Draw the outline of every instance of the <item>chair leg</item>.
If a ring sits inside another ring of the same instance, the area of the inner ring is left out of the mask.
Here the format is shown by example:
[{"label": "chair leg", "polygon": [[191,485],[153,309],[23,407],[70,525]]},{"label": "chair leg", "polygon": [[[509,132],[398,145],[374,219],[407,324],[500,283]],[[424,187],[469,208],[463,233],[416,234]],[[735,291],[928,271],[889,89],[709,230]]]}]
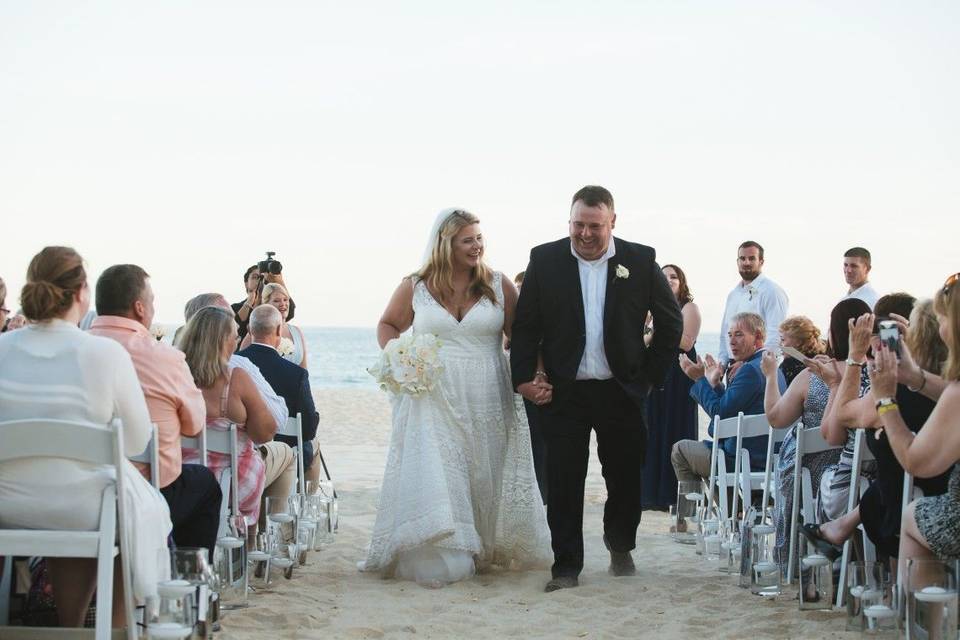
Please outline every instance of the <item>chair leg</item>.
[{"label": "chair leg", "polygon": [[12,576],[13,556],[4,557],[0,556],[0,560],[3,564],[0,574],[0,626],[7,626],[9,623],[9,602],[12,584]]}]

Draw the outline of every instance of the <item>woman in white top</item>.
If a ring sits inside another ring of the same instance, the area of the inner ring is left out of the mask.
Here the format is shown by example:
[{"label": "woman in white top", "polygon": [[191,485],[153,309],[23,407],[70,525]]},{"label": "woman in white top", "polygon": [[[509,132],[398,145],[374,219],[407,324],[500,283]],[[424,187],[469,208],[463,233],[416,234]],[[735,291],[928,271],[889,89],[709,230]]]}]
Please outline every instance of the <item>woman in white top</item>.
[{"label": "woman in white top", "polygon": [[[307,352],[304,337],[300,328],[286,322],[289,311],[289,296],[286,290],[280,283],[268,283],[263,288],[261,295],[263,304],[269,304],[279,310],[283,319],[283,323],[281,327],[281,337],[290,341],[287,349],[282,341],[279,348],[282,357],[306,369],[307,365]],[[248,332],[241,345],[241,349],[245,348],[251,344],[252,337]]]},{"label": "woman in white top", "polygon": [[[121,420],[126,455],[141,454],[152,435],[146,401],[129,355],[117,341],[82,333],[76,325],[89,308],[90,294],[81,257],[70,247],[47,247],[31,260],[21,298],[25,315],[33,322],[24,329],[0,335],[0,421],[37,418],[82,421],[105,426],[113,417]],[[32,458],[0,463],[0,528],[52,528],[90,530],[98,525],[102,491],[113,476],[113,469],[62,458]],[[139,601],[156,593],[156,583],[169,577],[170,564],[163,552],[171,526],[167,503],[126,459],[123,532],[128,535],[134,594]],[[47,563],[60,623],[64,626],[82,626],[95,586],[96,559],[48,558]],[[122,582],[117,580],[114,587],[114,626],[123,626]]]}]

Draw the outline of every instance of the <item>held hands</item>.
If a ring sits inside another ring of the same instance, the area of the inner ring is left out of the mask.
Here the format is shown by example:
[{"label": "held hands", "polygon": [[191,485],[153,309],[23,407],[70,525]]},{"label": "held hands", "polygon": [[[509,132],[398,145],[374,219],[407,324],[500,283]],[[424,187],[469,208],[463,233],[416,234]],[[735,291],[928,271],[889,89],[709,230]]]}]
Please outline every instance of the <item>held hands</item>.
[{"label": "held hands", "polygon": [[896,353],[889,349],[884,343],[876,354],[874,359],[868,368],[871,385],[871,390],[875,398],[894,397],[896,392],[898,365]]},{"label": "held hands", "polygon": [[539,406],[546,404],[552,401],[552,385],[548,382],[546,377],[538,374],[532,381],[519,385],[517,391],[527,400]]},{"label": "held hands", "polygon": [[699,356],[695,364],[684,352],[679,355],[679,364],[684,374],[688,376],[691,380],[696,381],[703,377],[704,377],[706,365]]},{"label": "held hands", "polygon": [[874,314],[870,313],[866,313],[855,319],[851,318],[848,322],[849,330],[849,357],[859,362],[863,362],[870,344],[875,318]]},{"label": "held hands", "polygon": [[778,360],[776,355],[770,350],[765,350],[761,358],[761,370],[765,377],[769,378],[772,376],[776,376],[778,369]]}]

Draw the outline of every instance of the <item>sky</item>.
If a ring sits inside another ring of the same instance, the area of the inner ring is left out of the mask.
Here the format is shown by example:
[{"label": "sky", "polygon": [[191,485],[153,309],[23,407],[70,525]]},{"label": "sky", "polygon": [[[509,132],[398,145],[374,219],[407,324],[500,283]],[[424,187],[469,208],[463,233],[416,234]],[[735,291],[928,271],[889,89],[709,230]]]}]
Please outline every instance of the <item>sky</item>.
[{"label": "sky", "polygon": [[177,322],[188,297],[208,290],[243,299],[242,272],[268,250],[277,251],[302,325],[373,326],[401,278],[417,268],[436,211],[454,205],[479,215],[489,264],[511,276],[525,267],[530,247],[565,236],[571,195],[584,184],[604,184],[616,197],[617,236],[656,247],[660,263],[678,263],[686,272],[707,331],[718,332],[725,296],[737,282],[736,247],[749,238],[766,246],[765,273],[788,291],[791,312],[810,316],[824,329],[831,306],[843,295],[842,252],[854,245],[866,246],[875,256],[871,280],[881,293],[902,289],[925,298],[960,267],[956,246],[960,192],[960,4],[953,2],[690,2],[684,1],[552,2],[13,2],[0,2],[0,274],[9,286],[7,305],[15,308],[30,257],[48,244],[71,244],[86,258],[92,282],[110,264],[133,262],[151,273],[160,322]]}]

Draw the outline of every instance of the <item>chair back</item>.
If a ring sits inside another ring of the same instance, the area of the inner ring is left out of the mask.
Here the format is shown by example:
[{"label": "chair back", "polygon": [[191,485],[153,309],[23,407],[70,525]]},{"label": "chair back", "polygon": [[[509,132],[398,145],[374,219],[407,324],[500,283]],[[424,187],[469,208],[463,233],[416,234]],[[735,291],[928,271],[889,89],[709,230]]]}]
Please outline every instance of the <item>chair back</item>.
[{"label": "chair back", "polygon": [[54,457],[70,459],[85,463],[107,465],[115,465],[115,438],[122,438],[117,426],[95,424],[68,420],[26,419],[0,422],[0,441],[4,442],[0,450],[0,463],[28,457]]},{"label": "chair back", "polygon": [[[860,496],[861,472],[863,462],[875,459],[865,442],[865,430],[861,428],[855,430],[853,459],[852,460],[847,513],[852,512],[858,505]],[[844,542],[841,563],[839,580],[836,597],[836,607],[844,607],[847,592],[846,575],[852,549],[852,536]]]},{"label": "chair back", "polygon": [[[788,529],[789,545],[787,578],[788,584],[793,582],[796,575],[797,554],[797,537],[801,503],[808,509],[812,509],[812,485],[809,489],[809,495],[806,494],[807,488],[811,483],[809,470],[802,466],[803,457],[807,455],[842,448],[842,445],[831,445],[823,435],[820,428],[803,428],[803,424],[798,424],[796,435],[796,452],[793,483],[792,504]],[[805,519],[813,519],[813,512],[808,510]],[[800,494],[803,488],[805,494]]]},{"label": "chair back", "polygon": [[159,489],[159,462],[158,439],[158,427],[156,423],[152,423],[152,436],[144,451],[138,455],[128,457],[132,461],[150,465],[150,480],[155,489]]},{"label": "chair back", "polygon": [[[10,557],[4,562],[2,583],[8,584],[13,556],[81,557],[97,559],[97,573],[95,634],[98,640],[111,637],[114,556],[118,553],[114,542],[119,539],[119,549],[124,613],[127,620],[126,636],[128,640],[134,640],[136,626],[133,622],[132,583],[129,560],[131,554],[128,548],[129,537],[122,530],[125,519],[125,495],[123,431],[120,421],[116,418],[106,425],[77,421],[46,419],[24,419],[0,422],[0,462],[32,457],[62,458],[86,463],[113,467],[114,481],[105,487],[101,499],[99,525],[95,532],[61,531],[46,529],[0,529],[0,557]],[[2,592],[1,622],[6,623],[8,592]]]},{"label": "chair back", "polygon": [[[237,428],[236,423],[230,423],[228,430],[212,429],[203,429],[206,436],[206,452],[212,452],[229,455],[230,459],[230,489],[231,497],[230,502],[232,515],[239,515],[238,474],[239,453],[238,449]],[[206,461],[206,453],[203,457]]]},{"label": "chair back", "polygon": [[181,435],[181,449],[194,449],[200,451],[200,458],[204,466],[208,465],[207,432],[205,426],[197,436],[185,436]]},{"label": "chair back", "polygon": [[298,483],[295,485],[298,489],[300,494],[305,495],[306,491],[304,469],[303,450],[302,427],[302,413],[299,413],[295,416],[289,417],[284,424],[282,430],[278,429],[277,434],[296,438],[297,444],[295,454],[297,462],[298,478]]},{"label": "chair back", "polygon": [[[720,515],[725,516],[726,508],[726,496],[722,495],[720,505],[715,504],[715,494],[718,476],[722,472],[718,467],[718,452],[720,448],[719,441],[723,438],[736,437],[739,421],[737,417],[722,419],[716,414],[713,419],[713,445],[711,449],[710,474],[708,481],[708,508],[718,507],[724,512]],[[726,474],[724,457],[724,466],[722,473]]]}]

